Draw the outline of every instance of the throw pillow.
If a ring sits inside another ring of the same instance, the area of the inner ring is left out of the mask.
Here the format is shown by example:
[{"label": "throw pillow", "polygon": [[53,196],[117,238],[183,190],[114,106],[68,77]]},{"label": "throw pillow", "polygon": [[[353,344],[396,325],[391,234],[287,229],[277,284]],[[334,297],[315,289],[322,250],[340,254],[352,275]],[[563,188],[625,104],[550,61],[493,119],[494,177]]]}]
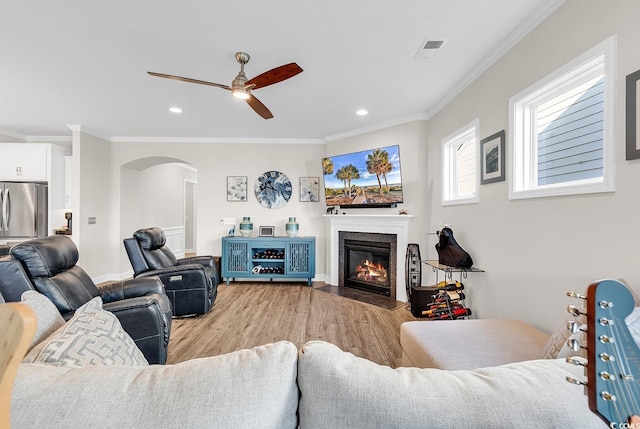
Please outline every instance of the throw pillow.
[{"label": "throw pillow", "polygon": [[626,317],[625,322],[637,346],[640,348],[640,307],[635,307],[631,314]]},{"label": "throw pillow", "polygon": [[56,306],[45,296],[36,291],[25,291],[21,297],[21,302],[31,308],[35,313],[37,321],[37,325],[35,334],[29,347],[29,351],[36,345],[47,338],[66,323],[62,317]]},{"label": "throw pillow", "polygon": [[565,381],[566,376],[584,380],[583,369],[560,360],[535,360],[473,370],[446,371],[437,369],[403,368],[394,369],[376,364],[343,351],[329,343],[314,341],[304,345],[299,353],[298,368],[298,385],[301,392],[299,410],[300,428],[339,428],[360,429],[383,428],[389,429],[420,428],[481,428],[485,429],[513,427],[546,429],[551,427],[594,428],[604,426],[599,417],[590,411],[583,390]]},{"label": "throw pillow", "polygon": [[640,306],[640,295],[623,279],[621,278],[617,280],[628,288],[632,295],[634,299],[635,305],[636,307]]},{"label": "throw pillow", "polygon": [[28,353],[23,362],[52,364],[58,366],[114,365],[123,366],[133,366],[148,365],[147,361],[130,336],[125,332],[116,316],[102,309],[102,301],[100,297],[96,297],[80,307],[66,324]]}]

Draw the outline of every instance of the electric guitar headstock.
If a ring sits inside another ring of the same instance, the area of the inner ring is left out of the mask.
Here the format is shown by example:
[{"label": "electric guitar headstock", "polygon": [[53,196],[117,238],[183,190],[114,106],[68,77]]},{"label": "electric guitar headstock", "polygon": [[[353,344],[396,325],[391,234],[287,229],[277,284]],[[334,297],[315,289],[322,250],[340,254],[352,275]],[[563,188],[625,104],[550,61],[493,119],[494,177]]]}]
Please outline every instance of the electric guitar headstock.
[{"label": "electric guitar headstock", "polygon": [[[589,408],[609,424],[617,424],[610,427],[622,427],[620,423],[627,423],[632,415],[640,415],[640,352],[624,320],[634,310],[634,298],[625,285],[615,280],[604,280],[591,284],[588,288],[586,297],[570,291],[569,296],[586,299],[586,312],[587,322],[586,339],[587,361],[573,357],[567,358],[567,362],[586,367],[587,383],[567,377],[568,381],[585,386],[588,398]],[[569,306],[568,311],[577,316],[583,314],[575,306]],[[569,322],[571,332],[577,333],[576,326]],[[577,348],[581,346],[573,340],[572,345]]]}]

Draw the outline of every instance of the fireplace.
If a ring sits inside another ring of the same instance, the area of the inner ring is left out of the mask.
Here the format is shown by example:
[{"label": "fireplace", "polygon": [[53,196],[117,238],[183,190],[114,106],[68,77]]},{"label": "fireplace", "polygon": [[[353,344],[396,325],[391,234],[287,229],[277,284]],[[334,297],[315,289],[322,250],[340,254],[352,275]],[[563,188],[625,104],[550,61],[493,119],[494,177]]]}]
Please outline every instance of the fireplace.
[{"label": "fireplace", "polygon": [[339,286],[354,288],[395,298],[396,282],[396,255],[397,239],[395,234],[351,232],[344,231],[339,233],[340,246],[339,251]]},{"label": "fireplace", "polygon": [[339,235],[345,232],[376,233],[393,235],[396,240],[395,247],[392,251],[391,262],[393,266],[392,272],[396,288],[392,287],[390,296],[399,301],[407,302],[404,274],[396,276],[395,267],[404,267],[406,250],[409,240],[409,227],[414,215],[374,214],[344,214],[342,215],[323,215],[327,223],[327,271],[325,280],[328,284],[336,286],[343,286],[343,268],[340,264],[341,252],[341,246]]}]

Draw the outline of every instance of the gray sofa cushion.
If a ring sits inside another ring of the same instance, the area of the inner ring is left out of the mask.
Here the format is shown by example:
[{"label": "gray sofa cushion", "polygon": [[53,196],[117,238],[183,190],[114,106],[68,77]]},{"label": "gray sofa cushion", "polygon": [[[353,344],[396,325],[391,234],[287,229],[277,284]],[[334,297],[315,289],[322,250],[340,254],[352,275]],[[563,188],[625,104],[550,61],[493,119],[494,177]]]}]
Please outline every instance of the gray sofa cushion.
[{"label": "gray sofa cushion", "polygon": [[47,338],[58,329],[64,326],[65,322],[57,308],[48,298],[36,291],[27,291],[22,294],[21,302],[31,308],[35,313],[37,321],[36,331],[32,340],[29,350]]},{"label": "gray sofa cushion", "polygon": [[298,383],[301,393],[299,412],[302,429],[440,428],[463,428],[486,429],[519,427],[524,428],[596,428],[605,426],[598,416],[590,411],[582,388],[564,381],[567,375],[583,380],[582,369],[560,360],[536,360],[474,370],[445,371],[436,369],[402,368],[395,369],[384,367],[342,351],[331,343],[311,342],[304,345],[300,351]]},{"label": "gray sofa cushion", "polygon": [[295,429],[297,425],[298,390],[296,385],[297,365],[297,349],[292,343],[280,342],[224,355],[187,361],[176,365],[137,367],[103,366],[79,367],[60,367],[38,364],[21,364],[16,378],[12,401],[12,429],[56,427],[75,428],[230,428],[254,428]]}]

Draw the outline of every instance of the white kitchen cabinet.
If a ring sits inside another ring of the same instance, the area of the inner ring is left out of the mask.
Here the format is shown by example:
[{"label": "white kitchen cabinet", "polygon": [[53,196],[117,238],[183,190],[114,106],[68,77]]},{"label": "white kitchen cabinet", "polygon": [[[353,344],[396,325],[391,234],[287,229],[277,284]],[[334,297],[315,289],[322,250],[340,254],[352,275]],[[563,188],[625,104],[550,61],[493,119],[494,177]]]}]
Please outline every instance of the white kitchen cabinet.
[{"label": "white kitchen cabinet", "polygon": [[4,143],[0,145],[0,180],[17,181],[48,181],[49,149],[48,144],[38,144]]}]

